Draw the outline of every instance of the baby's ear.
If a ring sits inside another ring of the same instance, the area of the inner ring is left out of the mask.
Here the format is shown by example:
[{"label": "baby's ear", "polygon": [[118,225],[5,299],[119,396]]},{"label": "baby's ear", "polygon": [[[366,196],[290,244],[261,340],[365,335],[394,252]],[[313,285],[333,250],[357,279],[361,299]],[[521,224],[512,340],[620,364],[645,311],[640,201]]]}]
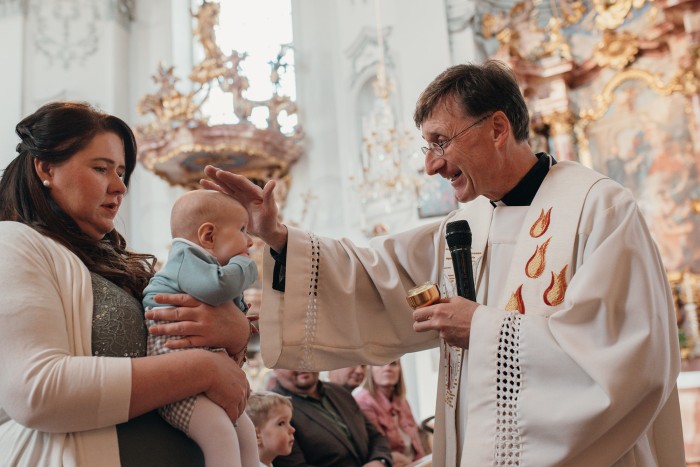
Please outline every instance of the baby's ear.
[{"label": "baby's ear", "polygon": [[206,222],[199,226],[197,233],[200,245],[204,248],[213,248],[214,244],[215,225],[210,222]]},{"label": "baby's ear", "polygon": [[256,436],[257,444],[259,447],[263,447],[262,439],[260,429],[257,427],[255,427]]}]

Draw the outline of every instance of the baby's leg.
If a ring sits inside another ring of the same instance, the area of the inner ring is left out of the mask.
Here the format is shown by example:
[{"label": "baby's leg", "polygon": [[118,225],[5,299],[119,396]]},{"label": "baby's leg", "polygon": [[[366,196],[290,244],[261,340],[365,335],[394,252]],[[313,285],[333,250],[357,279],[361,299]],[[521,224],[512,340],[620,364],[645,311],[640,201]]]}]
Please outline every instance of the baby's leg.
[{"label": "baby's leg", "polygon": [[197,443],[204,453],[206,467],[241,467],[241,454],[239,446],[238,436],[232,422],[228,417],[223,409],[203,395],[198,395],[189,423],[188,435]]},{"label": "baby's leg", "polygon": [[259,453],[257,443],[257,438],[254,425],[248,416],[245,412],[236,420],[236,431],[240,448],[240,456],[243,467],[260,467]]}]

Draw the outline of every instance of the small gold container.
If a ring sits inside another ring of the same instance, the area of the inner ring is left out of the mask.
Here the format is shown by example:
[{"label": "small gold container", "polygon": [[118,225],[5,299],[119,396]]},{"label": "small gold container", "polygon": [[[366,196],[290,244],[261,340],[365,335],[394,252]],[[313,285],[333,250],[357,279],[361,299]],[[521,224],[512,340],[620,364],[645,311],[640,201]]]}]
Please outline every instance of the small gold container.
[{"label": "small gold container", "polygon": [[431,282],[427,282],[408,290],[407,301],[413,310],[421,307],[431,305],[438,302],[440,299],[440,293],[436,284]]}]

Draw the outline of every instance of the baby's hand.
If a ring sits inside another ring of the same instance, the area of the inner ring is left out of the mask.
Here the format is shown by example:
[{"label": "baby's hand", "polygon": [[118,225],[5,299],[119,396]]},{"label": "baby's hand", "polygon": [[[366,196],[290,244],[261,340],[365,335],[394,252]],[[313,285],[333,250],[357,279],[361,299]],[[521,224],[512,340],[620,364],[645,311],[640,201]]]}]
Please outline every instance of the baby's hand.
[{"label": "baby's hand", "polygon": [[259,315],[257,314],[253,314],[249,312],[246,316],[249,322],[250,326],[251,334],[259,334],[260,332],[258,327],[257,322],[259,319]]},{"label": "baby's hand", "polygon": [[[246,344],[243,349],[242,349],[237,353],[231,357],[241,368],[247,360],[247,351],[248,345]],[[251,334],[255,333],[259,333],[259,332],[253,322],[258,320],[258,316],[246,316],[249,322]]]},{"label": "baby's hand", "polygon": [[243,367],[243,366],[247,359],[247,344],[242,350],[235,355],[231,356],[231,358],[240,366],[238,367]]}]

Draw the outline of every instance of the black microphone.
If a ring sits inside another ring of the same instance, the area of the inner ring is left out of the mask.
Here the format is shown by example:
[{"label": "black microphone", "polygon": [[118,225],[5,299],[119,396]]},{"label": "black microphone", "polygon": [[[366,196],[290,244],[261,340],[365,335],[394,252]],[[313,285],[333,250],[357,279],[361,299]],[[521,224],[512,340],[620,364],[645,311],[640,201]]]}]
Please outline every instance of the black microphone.
[{"label": "black microphone", "polygon": [[474,282],[474,277],[471,258],[471,250],[472,234],[467,220],[459,220],[448,223],[446,227],[446,239],[450,252],[454,269],[456,286],[458,295],[469,300],[476,301],[476,296]]}]

